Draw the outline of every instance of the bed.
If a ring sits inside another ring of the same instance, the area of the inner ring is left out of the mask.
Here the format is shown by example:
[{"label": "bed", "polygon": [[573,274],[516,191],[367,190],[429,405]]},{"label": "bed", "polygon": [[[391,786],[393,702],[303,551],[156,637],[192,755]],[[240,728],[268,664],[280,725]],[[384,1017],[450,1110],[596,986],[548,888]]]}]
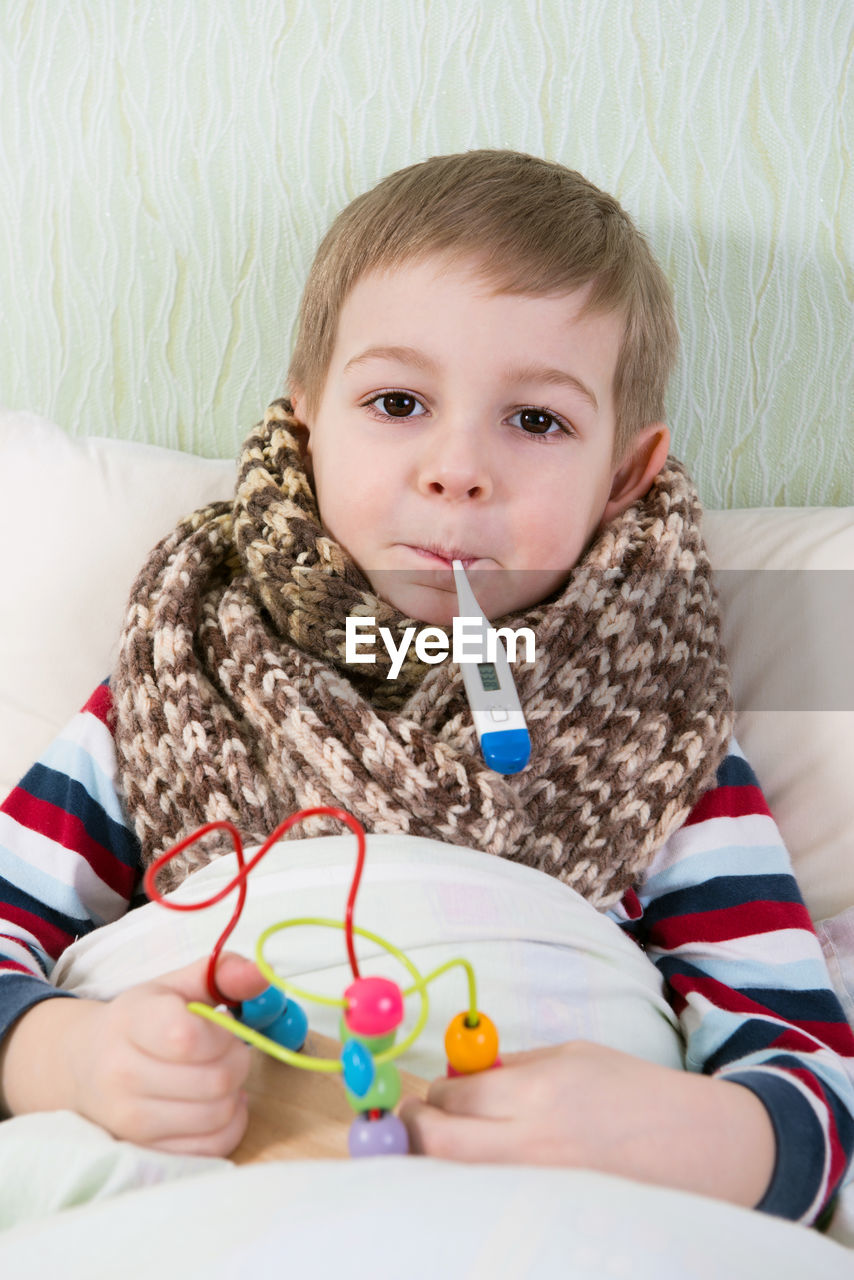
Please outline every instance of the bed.
[{"label": "bed", "polygon": [[[285,1267],[364,1275],[665,1277],[854,1275],[854,1184],[843,1194],[827,1235],[697,1197],[582,1171],[461,1166],[414,1157],[352,1162],[336,1158],[344,1123],[330,1119],[331,1147],[308,1145],[279,1150],[256,1126],[253,1145],[238,1162],[169,1157],[116,1141],[78,1117],[61,1113],[22,1117],[0,1124],[0,1270],[87,1276],[278,1274]],[[720,585],[739,714],[737,734],[784,833],[839,996],[854,1025],[854,809],[850,797],[854,742],[854,687],[849,657],[854,618],[854,508],[707,511],[704,529]],[[32,414],[0,410],[0,573],[6,605],[0,645],[0,789],[4,794],[110,669],[124,601],[144,554],[182,513],[231,491],[233,464],[126,441],[70,438],[60,427]],[[384,835],[371,840],[358,922],[392,938],[424,969],[455,953],[468,955],[509,1049],[583,1034],[661,1061],[678,1061],[678,1037],[660,987],[640,953],[555,882],[473,851]],[[76,943],[56,969],[61,986],[106,998],[134,980],[167,971],[210,949],[221,915],[175,916],[152,904]],[[276,847],[260,869],[234,943],[250,955],[261,928],[286,914],[340,915],[352,864],[352,841],[343,835]],[[282,968],[321,988],[341,989],[340,939],[312,935],[282,950]],[[439,991],[425,1032],[404,1063],[416,1078],[442,1071],[441,1029],[461,1000],[451,981]],[[225,859],[194,876],[179,892],[200,895],[228,873]],[[332,1036],[336,1028],[310,1011],[315,1033]],[[264,1065],[264,1086],[274,1099],[279,1079]],[[365,957],[382,972],[382,956]]]}]

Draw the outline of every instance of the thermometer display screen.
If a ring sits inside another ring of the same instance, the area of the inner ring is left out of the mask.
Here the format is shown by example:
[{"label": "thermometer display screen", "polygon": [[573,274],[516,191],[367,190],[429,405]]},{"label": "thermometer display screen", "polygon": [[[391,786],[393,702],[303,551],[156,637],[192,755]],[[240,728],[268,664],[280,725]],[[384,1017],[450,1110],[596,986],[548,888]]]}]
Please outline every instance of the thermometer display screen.
[{"label": "thermometer display screen", "polygon": [[490,663],[478,663],[477,667],[481,680],[484,691],[497,691],[500,687],[496,668],[494,664]]}]

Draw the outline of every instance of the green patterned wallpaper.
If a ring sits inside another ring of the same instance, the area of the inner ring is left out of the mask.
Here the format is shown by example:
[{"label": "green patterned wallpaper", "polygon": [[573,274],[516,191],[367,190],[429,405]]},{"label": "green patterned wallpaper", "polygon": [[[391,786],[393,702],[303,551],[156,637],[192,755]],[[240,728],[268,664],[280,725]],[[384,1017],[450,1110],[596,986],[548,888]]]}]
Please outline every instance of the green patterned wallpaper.
[{"label": "green patterned wallpaper", "polygon": [[682,360],[669,397],[675,441],[711,506],[854,503],[852,177],[854,6],[842,0],[0,0],[0,404],[39,411],[72,433],[114,435],[229,456],[268,400],[280,392],[303,275],[322,230],[341,204],[394,168],[433,153],[482,146],[513,146],[561,160],[615,192],[648,233],[676,288],[683,339]]}]

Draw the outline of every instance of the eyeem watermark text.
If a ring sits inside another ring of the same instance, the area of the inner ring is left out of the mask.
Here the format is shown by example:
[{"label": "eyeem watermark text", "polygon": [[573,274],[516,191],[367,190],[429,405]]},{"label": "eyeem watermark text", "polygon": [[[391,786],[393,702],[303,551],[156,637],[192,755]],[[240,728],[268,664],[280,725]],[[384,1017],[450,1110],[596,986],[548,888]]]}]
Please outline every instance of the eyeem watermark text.
[{"label": "eyeem watermark text", "polygon": [[[522,641],[524,645],[523,661],[532,662],[536,660],[534,631],[530,628],[485,628],[482,619],[477,617],[454,617],[452,631],[451,656],[455,663],[494,662],[499,639],[503,642],[509,662],[516,662],[517,642]],[[448,635],[439,627],[427,626],[418,630],[413,626],[406,627],[398,646],[389,628],[381,626],[377,629],[392,662],[387,679],[396,679],[413,641],[417,658],[428,664],[440,663],[449,655]],[[345,623],[345,658],[348,663],[375,663],[376,655],[372,651],[376,643],[375,617],[347,616]]]}]

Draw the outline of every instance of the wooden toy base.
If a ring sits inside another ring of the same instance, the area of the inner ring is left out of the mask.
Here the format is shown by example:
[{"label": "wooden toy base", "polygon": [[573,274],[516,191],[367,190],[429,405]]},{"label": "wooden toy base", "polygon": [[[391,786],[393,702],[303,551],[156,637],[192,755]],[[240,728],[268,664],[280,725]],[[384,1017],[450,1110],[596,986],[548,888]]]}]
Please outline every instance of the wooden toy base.
[{"label": "wooden toy base", "polygon": [[[250,1117],[246,1134],[230,1158],[238,1165],[268,1160],[348,1158],[347,1137],[354,1114],[346,1099],[340,1074],[328,1075],[288,1066],[253,1048],[252,1063],[246,1088],[249,1095]],[[341,1046],[336,1040],[310,1033],[304,1052],[317,1057],[339,1057]],[[402,1095],[425,1097],[428,1082],[401,1070]]]}]

